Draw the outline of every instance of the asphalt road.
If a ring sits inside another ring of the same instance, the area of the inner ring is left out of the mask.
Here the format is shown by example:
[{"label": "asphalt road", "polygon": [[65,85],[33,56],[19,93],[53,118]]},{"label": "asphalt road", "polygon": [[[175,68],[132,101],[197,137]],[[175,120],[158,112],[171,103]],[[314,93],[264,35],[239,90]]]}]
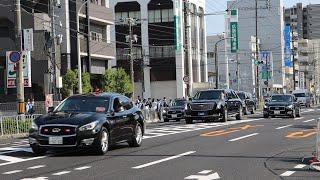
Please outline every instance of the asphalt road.
[{"label": "asphalt road", "polygon": [[302,117],[294,119],[284,118],[264,119],[261,114],[251,115],[240,121],[232,120],[226,123],[199,123],[186,125],[184,121],[149,125],[142,146],[138,148],[131,148],[126,144],[121,144],[111,148],[105,156],[98,156],[88,151],[50,152],[46,156],[36,157],[30,152],[26,139],[16,139],[10,142],[6,141],[0,143],[0,179],[71,179],[95,179],[99,180],[106,179],[116,180],[121,179],[148,179],[152,180],[191,179],[209,180],[214,179],[241,180],[271,180],[275,179],[320,180],[320,172],[310,170],[308,166],[302,162],[302,158],[310,156],[315,149],[316,137],[316,123],[320,113],[319,107],[307,109],[303,109]]}]

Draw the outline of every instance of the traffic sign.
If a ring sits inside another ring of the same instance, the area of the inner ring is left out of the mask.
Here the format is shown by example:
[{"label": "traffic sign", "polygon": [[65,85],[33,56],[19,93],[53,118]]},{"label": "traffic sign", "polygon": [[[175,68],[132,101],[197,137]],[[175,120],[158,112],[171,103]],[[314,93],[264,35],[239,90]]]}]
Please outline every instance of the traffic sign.
[{"label": "traffic sign", "polygon": [[186,84],[188,84],[190,80],[189,76],[185,76],[184,75],[183,80]]},{"label": "traffic sign", "polygon": [[13,52],[10,52],[9,56],[9,60],[14,63],[16,63],[20,61],[21,57],[20,52],[15,51],[11,51]]}]

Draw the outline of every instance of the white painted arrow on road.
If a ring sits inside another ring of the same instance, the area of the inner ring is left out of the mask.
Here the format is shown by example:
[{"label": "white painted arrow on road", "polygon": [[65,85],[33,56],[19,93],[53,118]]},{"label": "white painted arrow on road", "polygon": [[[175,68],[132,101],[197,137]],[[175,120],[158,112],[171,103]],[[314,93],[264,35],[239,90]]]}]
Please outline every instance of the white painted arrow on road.
[{"label": "white painted arrow on road", "polygon": [[189,179],[204,180],[213,180],[220,179],[220,177],[218,173],[216,172],[208,175],[192,175],[185,178],[183,179]]}]

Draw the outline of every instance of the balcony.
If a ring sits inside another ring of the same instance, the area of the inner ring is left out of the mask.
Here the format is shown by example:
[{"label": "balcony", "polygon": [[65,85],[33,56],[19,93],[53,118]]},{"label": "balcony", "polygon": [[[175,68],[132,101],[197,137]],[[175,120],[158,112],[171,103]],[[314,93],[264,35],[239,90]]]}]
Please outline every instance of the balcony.
[{"label": "balcony", "polygon": [[[111,59],[115,57],[115,49],[113,44],[105,42],[106,41],[92,41],[91,39],[90,44],[90,50],[91,56],[96,58],[99,59]],[[87,39],[82,37],[80,37],[80,47],[81,53],[86,54],[87,52]]]},{"label": "balcony", "polygon": [[[90,20],[98,24],[114,24],[114,19],[113,10],[104,6],[92,3],[89,3],[89,14]],[[79,16],[85,18],[86,16],[86,8],[84,7],[83,6],[80,12]]]}]

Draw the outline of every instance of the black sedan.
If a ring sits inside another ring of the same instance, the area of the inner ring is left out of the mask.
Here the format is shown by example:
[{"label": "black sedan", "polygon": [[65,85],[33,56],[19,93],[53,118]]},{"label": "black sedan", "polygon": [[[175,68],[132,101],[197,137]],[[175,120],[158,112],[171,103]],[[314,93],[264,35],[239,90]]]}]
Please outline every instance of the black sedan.
[{"label": "black sedan", "polygon": [[128,142],[130,146],[137,147],[141,145],[143,136],[145,129],[145,125],[144,118],[140,110],[135,106],[133,104],[130,99],[122,95],[113,93],[104,93],[100,94],[93,94],[72,96],[66,99],[57,106],[54,110],[50,107],[49,113],[38,118],[33,121],[32,127],[29,131],[29,143],[32,149],[35,154],[45,154],[49,149],[62,148],[70,148],[91,147],[99,154],[105,154],[111,145],[121,142]]},{"label": "black sedan", "polygon": [[268,118],[269,116],[273,117],[278,116],[288,116],[293,118],[298,117],[300,117],[300,105],[297,101],[297,99],[294,95],[288,94],[277,94],[279,95],[275,95],[271,96],[270,100],[265,104],[263,114],[264,118]]},{"label": "black sedan", "polygon": [[247,115],[249,111],[252,114],[254,114],[255,108],[255,101],[250,93],[241,91],[238,91],[237,93],[239,97],[244,103],[243,111],[245,115]]},{"label": "black sedan", "polygon": [[163,114],[164,120],[164,122],[169,122],[169,120],[173,120],[180,121],[180,120],[185,118],[185,108],[187,101],[184,99],[175,99],[172,106],[169,107],[165,109],[165,113]]}]

